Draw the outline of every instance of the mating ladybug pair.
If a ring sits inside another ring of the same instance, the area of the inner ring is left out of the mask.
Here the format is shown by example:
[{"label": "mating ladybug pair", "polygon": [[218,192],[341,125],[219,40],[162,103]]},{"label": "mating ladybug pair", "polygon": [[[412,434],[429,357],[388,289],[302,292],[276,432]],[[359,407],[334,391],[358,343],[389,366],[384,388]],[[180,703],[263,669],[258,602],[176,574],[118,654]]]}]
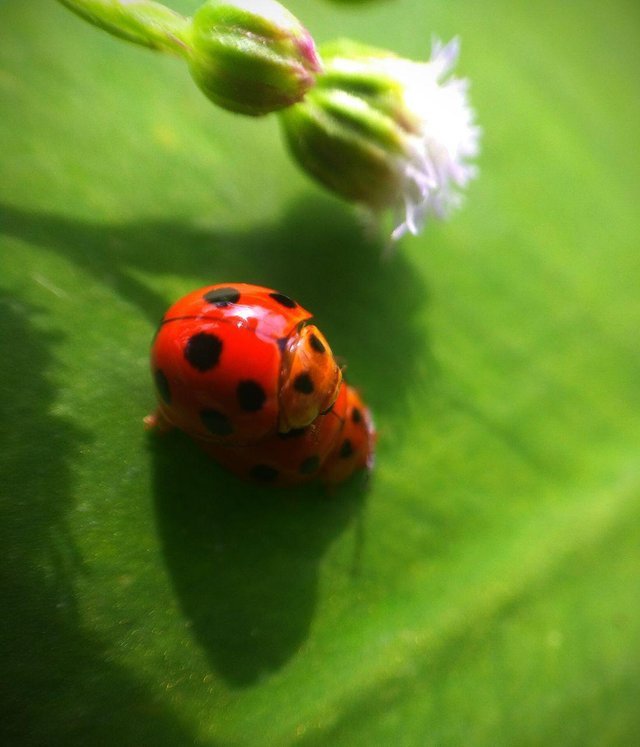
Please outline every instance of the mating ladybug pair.
[{"label": "mating ladybug pair", "polygon": [[145,419],[146,426],[165,430],[175,426],[186,432],[211,456],[235,473],[263,483],[292,485],[318,478],[330,485],[341,482],[357,470],[373,466],[375,434],[371,416],[355,390],[343,381],[342,373],[323,334],[308,322],[312,315],[287,296],[259,286],[245,284],[211,285],[188,294],[166,311],[152,346],[151,365],[159,401],[157,411]]}]

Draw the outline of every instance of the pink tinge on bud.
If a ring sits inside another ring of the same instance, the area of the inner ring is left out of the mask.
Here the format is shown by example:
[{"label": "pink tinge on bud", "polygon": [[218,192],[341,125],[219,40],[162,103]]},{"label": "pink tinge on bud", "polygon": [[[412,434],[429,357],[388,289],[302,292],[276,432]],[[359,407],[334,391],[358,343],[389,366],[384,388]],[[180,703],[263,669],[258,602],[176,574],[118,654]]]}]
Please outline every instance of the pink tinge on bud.
[{"label": "pink tinge on bud", "polygon": [[305,32],[302,37],[296,40],[296,45],[302,57],[308,64],[310,70],[315,73],[321,72],[322,68],[322,63],[316,48],[316,46],[312,37],[308,32]]}]

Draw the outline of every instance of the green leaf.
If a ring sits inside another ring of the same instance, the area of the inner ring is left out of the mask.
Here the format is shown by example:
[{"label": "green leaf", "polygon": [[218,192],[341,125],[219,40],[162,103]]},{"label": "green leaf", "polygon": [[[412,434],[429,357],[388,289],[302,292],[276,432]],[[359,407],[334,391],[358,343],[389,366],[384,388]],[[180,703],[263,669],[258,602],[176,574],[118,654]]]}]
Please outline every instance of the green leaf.
[{"label": "green leaf", "polygon": [[[630,1],[439,3],[410,0],[350,7],[300,0],[289,5],[320,43],[340,34],[415,58],[427,56],[430,35],[463,37],[461,73],[468,76],[484,133],[481,172],[461,213],[401,243],[392,259],[381,259],[381,243],[366,239],[350,207],[326,195],[295,168],[286,153],[275,119],[247,120],[214,109],[193,85],[184,66],[104,35],[56,4],[42,0],[0,3],[0,225],[2,472],[3,613],[0,618],[4,656],[3,743],[26,745],[460,745],[628,745],[640,740],[640,458],[639,131],[640,9]],[[170,303],[199,284],[256,281],[293,296],[309,309],[374,411],[379,432],[378,464],[368,492],[357,479],[328,496],[318,487],[279,492],[248,487],[213,464],[178,433],[161,438],[144,433],[141,420],[154,405],[147,358],[155,323]],[[198,3],[175,2],[175,10],[191,14]]]}]

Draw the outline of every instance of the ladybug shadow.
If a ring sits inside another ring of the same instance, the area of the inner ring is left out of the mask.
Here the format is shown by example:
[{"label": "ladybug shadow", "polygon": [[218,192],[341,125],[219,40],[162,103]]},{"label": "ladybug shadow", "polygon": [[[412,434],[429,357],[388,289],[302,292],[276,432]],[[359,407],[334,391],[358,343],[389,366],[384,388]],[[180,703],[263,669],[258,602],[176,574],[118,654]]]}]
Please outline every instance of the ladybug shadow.
[{"label": "ladybug shadow", "polygon": [[184,435],[174,431],[162,438],[149,438],[153,457],[157,524],[165,558],[179,602],[192,634],[205,651],[211,666],[234,687],[246,687],[277,671],[296,653],[307,638],[317,602],[320,567],[328,547],[351,525],[353,532],[353,552],[344,573],[356,577],[359,549],[358,516],[366,494],[362,482],[356,478],[330,495],[319,485],[279,490],[247,484],[215,464]]},{"label": "ladybug shadow", "polygon": [[385,258],[382,241],[369,239],[350,208],[331,198],[318,195],[304,197],[292,204],[279,222],[246,231],[235,231],[193,224],[184,219],[102,224],[77,220],[44,212],[31,212],[0,204],[0,232],[51,249],[76,264],[98,284],[105,286],[136,308],[155,326],[167,307],[177,299],[159,293],[154,278],[183,277],[185,293],[200,285],[222,282],[251,282],[276,288],[289,295],[311,311],[339,359],[347,364],[346,377],[358,386],[377,414],[397,422],[394,439],[404,438],[402,424],[409,398],[416,389],[430,389],[437,374],[424,318],[428,292],[423,278],[415,271],[400,245],[392,256]]}]

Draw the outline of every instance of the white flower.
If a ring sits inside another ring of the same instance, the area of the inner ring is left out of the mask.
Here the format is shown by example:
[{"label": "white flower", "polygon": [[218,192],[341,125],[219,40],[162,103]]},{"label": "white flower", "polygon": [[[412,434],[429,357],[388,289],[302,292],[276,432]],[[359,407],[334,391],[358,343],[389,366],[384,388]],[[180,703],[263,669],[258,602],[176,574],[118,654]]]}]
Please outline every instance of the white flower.
[{"label": "white flower", "polygon": [[448,77],[456,63],[459,53],[459,40],[455,39],[445,46],[435,40],[430,62],[418,63],[390,58],[383,61],[403,84],[405,106],[416,118],[417,133],[407,136],[410,143],[409,156],[404,162],[399,163],[402,205],[396,207],[399,222],[392,235],[396,240],[408,231],[413,234],[418,234],[429,215],[445,218],[451,209],[461,204],[461,190],[477,173],[477,167],[468,161],[479,153],[480,129],[474,124],[475,114],[468,101],[468,80]]},{"label": "white flower", "polygon": [[395,216],[394,241],[408,232],[417,235],[430,215],[442,218],[461,203],[461,191],[478,172],[470,161],[479,151],[480,130],[475,123],[475,115],[467,97],[468,81],[450,76],[459,54],[459,41],[455,39],[446,46],[435,40],[431,58],[426,64],[403,59],[386,52],[345,41],[335,43],[323,54],[325,69],[303,102],[283,112],[285,131],[294,154],[306,169],[327,186],[348,198],[364,204],[377,215],[391,208]]}]

